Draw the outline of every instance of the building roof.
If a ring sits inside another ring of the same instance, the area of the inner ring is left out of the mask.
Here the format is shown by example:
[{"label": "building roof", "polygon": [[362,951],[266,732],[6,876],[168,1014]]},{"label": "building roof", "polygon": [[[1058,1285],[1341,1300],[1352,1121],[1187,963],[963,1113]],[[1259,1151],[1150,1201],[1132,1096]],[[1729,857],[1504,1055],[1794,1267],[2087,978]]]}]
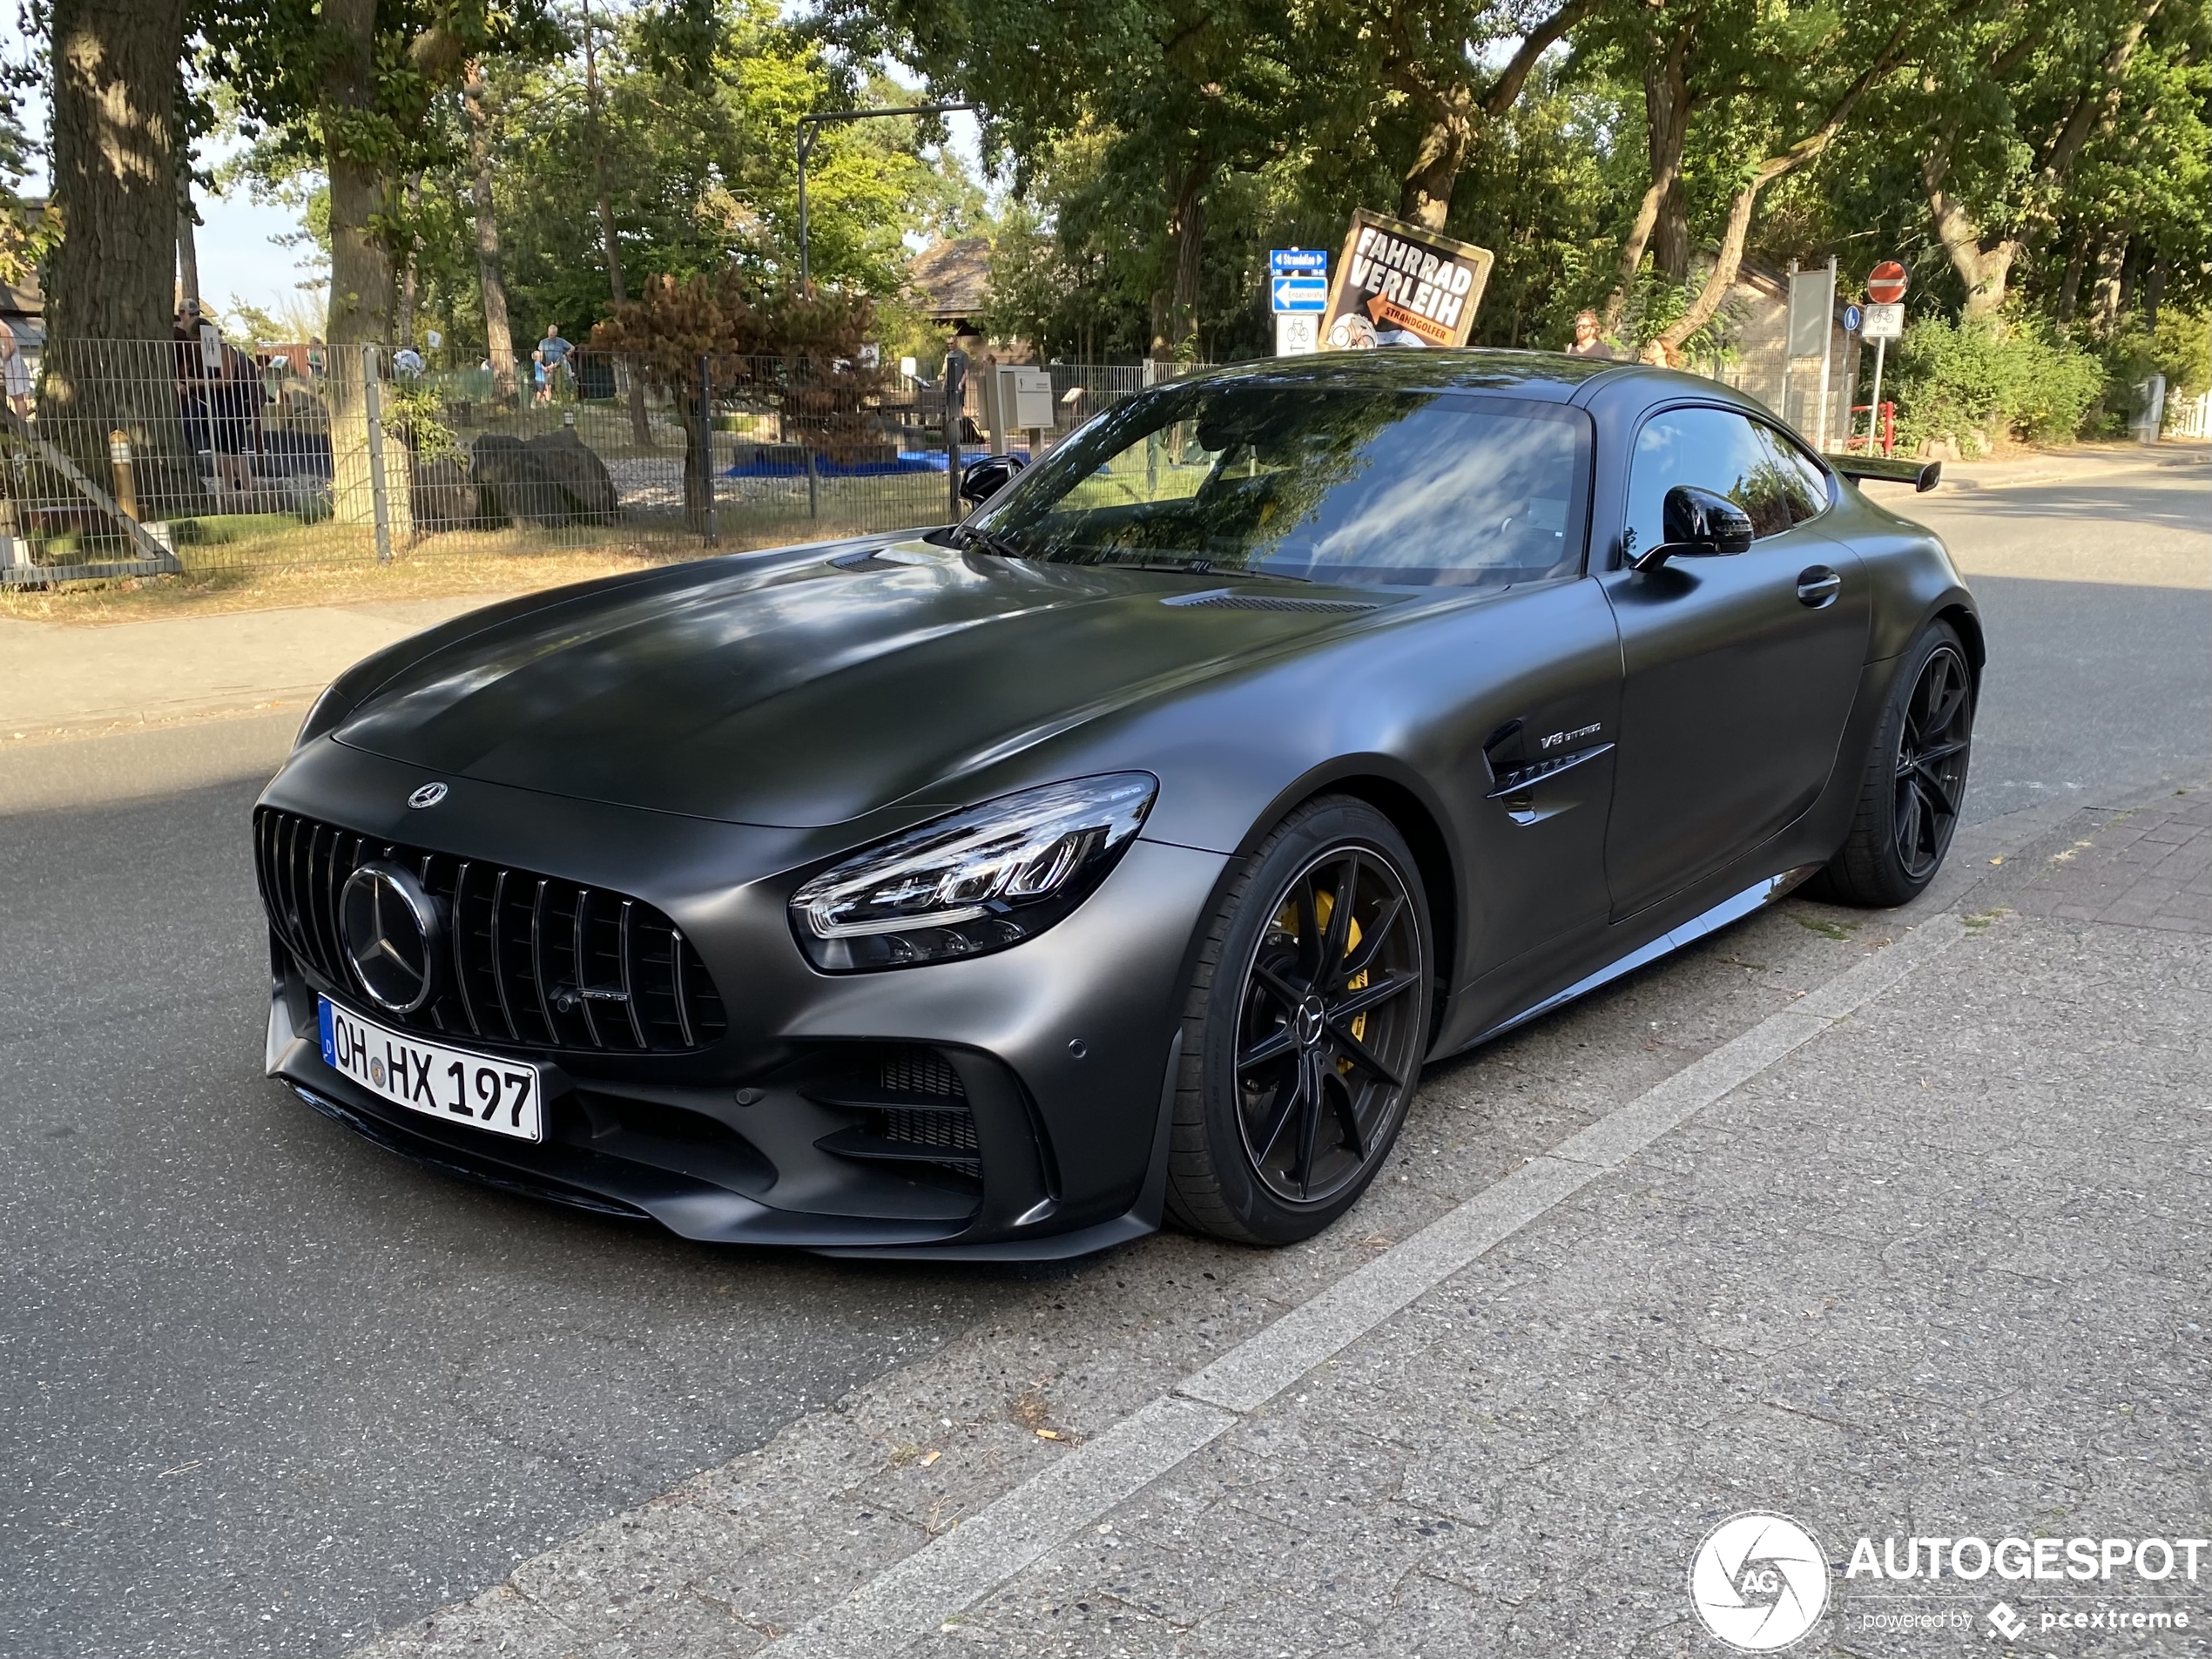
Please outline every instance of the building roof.
[{"label": "building roof", "polygon": [[981,312],[988,294],[991,246],[988,238],[977,236],[938,239],[909,260],[909,290],[922,315],[939,321],[973,318]]}]

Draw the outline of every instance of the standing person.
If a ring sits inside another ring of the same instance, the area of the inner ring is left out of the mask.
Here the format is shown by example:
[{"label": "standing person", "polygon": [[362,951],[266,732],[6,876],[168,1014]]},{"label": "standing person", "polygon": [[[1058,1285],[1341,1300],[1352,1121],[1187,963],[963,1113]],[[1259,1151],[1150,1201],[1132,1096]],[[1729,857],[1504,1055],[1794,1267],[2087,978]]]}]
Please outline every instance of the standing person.
[{"label": "standing person", "polygon": [[175,314],[173,353],[180,415],[189,447],[195,457],[212,449],[207,390],[207,374],[203,348],[199,301],[189,298],[180,302]]},{"label": "standing person", "polygon": [[539,402],[550,401],[558,387],[561,374],[572,347],[572,342],[562,336],[557,323],[548,323],[545,334],[533,354],[533,361],[541,366],[543,371],[539,379]]},{"label": "standing person", "polygon": [[3,391],[8,406],[19,417],[27,421],[31,417],[30,396],[31,382],[28,361],[23,354],[12,329],[3,321],[0,321],[0,391]]},{"label": "standing person", "polygon": [[1612,346],[1602,338],[1599,317],[1594,310],[1586,308],[1578,313],[1574,320],[1574,339],[1564,349],[1566,355],[1614,361],[1618,356]]},{"label": "standing person", "polygon": [[248,499],[253,492],[253,460],[260,451],[261,416],[264,394],[260,378],[251,360],[235,346],[223,345],[221,369],[209,382],[208,395],[219,495],[232,493]]}]

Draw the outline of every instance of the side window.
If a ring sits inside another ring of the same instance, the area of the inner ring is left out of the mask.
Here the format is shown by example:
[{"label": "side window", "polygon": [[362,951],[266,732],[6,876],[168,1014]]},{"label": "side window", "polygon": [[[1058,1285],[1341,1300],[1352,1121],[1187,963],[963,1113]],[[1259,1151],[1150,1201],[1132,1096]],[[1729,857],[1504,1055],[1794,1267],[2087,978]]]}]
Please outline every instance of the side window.
[{"label": "side window", "polygon": [[[1668,410],[1646,422],[1638,435],[1630,467],[1627,525],[1631,555],[1663,541],[1663,497],[1676,485],[1690,485],[1722,494],[1743,508],[1751,518],[1755,538],[1763,539],[1785,531],[1811,513],[1793,509],[1793,494],[1806,488],[1797,462],[1785,462],[1757,425],[1735,411],[1709,408]],[[1821,484],[1819,500],[1824,506],[1825,483]]]},{"label": "side window", "polygon": [[1828,479],[1818,465],[1786,435],[1775,428],[1758,424],[1756,428],[1774,458],[1778,478],[1783,482],[1793,523],[1803,523],[1825,511],[1831,501]]}]

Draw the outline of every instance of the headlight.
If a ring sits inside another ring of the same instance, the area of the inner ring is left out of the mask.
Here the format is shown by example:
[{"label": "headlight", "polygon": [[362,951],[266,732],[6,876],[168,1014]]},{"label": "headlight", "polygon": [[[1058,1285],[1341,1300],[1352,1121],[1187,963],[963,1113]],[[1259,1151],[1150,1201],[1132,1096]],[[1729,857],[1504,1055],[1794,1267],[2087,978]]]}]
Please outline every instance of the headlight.
[{"label": "headlight", "polygon": [[789,901],[792,926],[802,948],[816,967],[831,972],[894,968],[987,953],[1015,944],[1045,929],[1072,911],[1103,878],[1140,828],[1157,792],[1157,780],[1149,773],[1129,772],[1065,781],[1006,796],[902,833],[856,854],[806,882]]}]

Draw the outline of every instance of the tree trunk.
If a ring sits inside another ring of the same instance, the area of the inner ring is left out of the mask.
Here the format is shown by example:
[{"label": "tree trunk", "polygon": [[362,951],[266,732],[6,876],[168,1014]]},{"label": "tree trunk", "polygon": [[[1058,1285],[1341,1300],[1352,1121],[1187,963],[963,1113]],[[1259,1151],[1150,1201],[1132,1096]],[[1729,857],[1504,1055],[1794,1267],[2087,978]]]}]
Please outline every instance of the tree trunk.
[{"label": "tree trunk", "polygon": [[463,92],[469,119],[472,173],[472,197],[479,274],[487,337],[487,354],[492,368],[495,395],[511,403],[517,395],[516,363],[502,266],[502,254],[491,185],[489,114],[487,99],[488,88],[480,64],[471,64]]},{"label": "tree trunk", "polygon": [[192,195],[192,175],[189,156],[180,153],[178,174],[177,266],[178,303],[201,301],[195,228],[199,219]]},{"label": "tree trunk", "polygon": [[2128,229],[2113,231],[2100,255],[2093,301],[2094,313],[2101,328],[2108,330],[2115,324],[2122,310],[2124,274],[2130,238]]},{"label": "tree trunk", "polygon": [[1660,208],[1653,239],[1654,264],[1658,272],[1670,280],[1680,284],[1689,280],[1693,251],[1686,191],[1678,171]]},{"label": "tree trunk", "polygon": [[2093,233],[2085,227],[2077,237],[2067,260],[2056,306],[2056,319],[2062,323],[2072,322],[2078,307],[2080,284],[2093,240]]},{"label": "tree trunk", "polygon": [[1403,179],[1398,209],[1399,218],[1440,233],[1447,220],[1456,179],[1465,161],[1471,136],[1472,94],[1463,82],[1443,93],[1417,148],[1413,162]]},{"label": "tree trunk", "polygon": [[1170,361],[1187,354],[1198,329],[1198,301],[1204,218],[1204,190],[1211,175],[1211,165],[1194,161],[1184,172],[1177,188],[1170,221],[1170,265],[1154,304],[1155,330],[1152,355],[1162,361]]},{"label": "tree trunk", "polygon": [[[589,0],[585,0],[583,17],[588,104],[592,125],[594,167],[602,239],[608,272],[611,303],[617,309],[627,303],[626,284],[611,203],[604,130],[601,112],[601,96],[596,65],[595,30]],[[633,445],[647,450],[654,448],[644,402],[643,384],[633,373],[628,376],[628,406]]]},{"label": "tree trunk", "polygon": [[[412,347],[415,341],[418,295],[417,267],[421,245],[421,233],[410,227],[406,258],[401,262],[399,273],[394,334],[395,344]],[[411,227],[420,221],[422,175],[418,172],[409,179],[407,189],[407,224]]]},{"label": "tree trunk", "polygon": [[1942,189],[1948,165],[1947,146],[1939,146],[1923,158],[1921,170],[1926,202],[1939,239],[1966,291],[1963,316],[1967,321],[1986,319],[2000,310],[2006,297],[2010,270],[2021,246],[2018,238],[2001,238],[1993,246],[1985,246],[1979,229],[1958,200]]},{"label": "tree trunk", "polygon": [[[1652,39],[1644,70],[1649,180],[1622,253],[1614,289],[1603,312],[1605,327],[1615,327],[1632,297],[1635,276],[1656,228],[1663,228],[1683,245],[1670,251],[1662,235],[1658,251],[1659,267],[1676,281],[1686,277],[1687,230],[1683,223],[1667,224],[1667,211],[1671,205],[1677,216],[1682,212],[1680,167],[1689,124],[1690,104],[1686,84],[1686,60],[1691,30],[1686,25],[1663,50]],[[1668,267],[1670,253],[1678,253],[1686,267],[1680,276]]]},{"label": "tree trunk", "polygon": [[[394,219],[398,199],[388,162],[346,136],[365,125],[375,105],[374,51],[377,0],[325,0],[324,20],[333,44],[324,64],[320,92],[326,132],[331,248],[331,270],[327,328],[331,368],[327,384],[331,428],[334,516],[339,523],[366,526],[374,523],[380,487],[387,521],[400,537],[408,499],[401,444],[375,442],[371,429],[369,378],[377,374],[389,347],[396,297],[394,263],[376,222]],[[385,459],[380,481],[374,456],[380,446]]]},{"label": "tree trunk", "polygon": [[178,248],[178,98],[185,10],[183,0],[55,0],[51,15],[52,201],[65,228],[45,273],[48,338],[39,429],[96,482],[110,477],[109,433],[122,430],[132,446],[138,504],[147,518],[204,509],[205,496],[185,435],[172,341],[172,299]]}]

